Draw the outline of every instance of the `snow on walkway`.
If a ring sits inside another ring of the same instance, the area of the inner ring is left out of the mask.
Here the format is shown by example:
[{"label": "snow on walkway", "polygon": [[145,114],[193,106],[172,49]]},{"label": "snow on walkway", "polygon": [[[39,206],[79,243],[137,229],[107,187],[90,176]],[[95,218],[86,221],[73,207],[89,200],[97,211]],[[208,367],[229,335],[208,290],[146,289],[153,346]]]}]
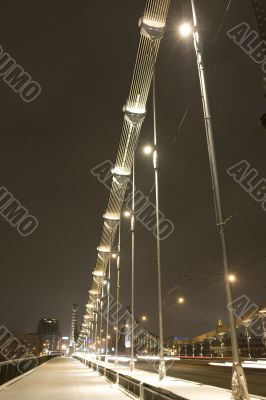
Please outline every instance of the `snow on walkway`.
[{"label": "snow on walkway", "polygon": [[114,385],[109,384],[104,377],[100,377],[98,373],[85,366],[77,360],[64,357],[55,358],[42,365],[29,374],[21,377],[21,379],[8,386],[2,391],[0,385],[0,400],[16,400],[20,399],[27,400],[86,400],[90,399],[95,400],[128,400],[128,397],[123,393]]}]

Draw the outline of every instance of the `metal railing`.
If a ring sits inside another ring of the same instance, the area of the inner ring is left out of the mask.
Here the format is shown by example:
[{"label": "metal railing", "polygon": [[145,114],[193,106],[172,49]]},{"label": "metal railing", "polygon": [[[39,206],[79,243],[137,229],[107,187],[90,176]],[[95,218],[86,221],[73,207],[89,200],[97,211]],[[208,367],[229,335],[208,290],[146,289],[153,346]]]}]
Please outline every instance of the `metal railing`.
[{"label": "metal railing", "polygon": [[140,400],[144,400],[144,397],[140,395],[142,395],[142,393],[143,383],[132,378],[131,377],[120,374],[118,374],[119,376],[119,386],[120,386],[125,390],[136,397],[142,399]]},{"label": "metal railing", "polygon": [[113,383],[117,383],[117,378],[118,376],[116,372],[110,369],[105,369],[105,373],[104,375],[108,381],[112,382]]},{"label": "metal railing", "polygon": [[13,379],[18,377],[38,366],[55,357],[54,355],[46,355],[44,356],[32,357],[16,359],[0,362],[0,385],[2,385]]},{"label": "metal railing", "polygon": [[121,372],[117,372],[104,366],[99,364],[92,361],[85,360],[77,356],[75,358],[82,362],[84,362],[88,367],[93,369],[106,378],[109,382],[118,384],[120,388],[133,396],[138,399],[143,400],[188,400],[169,391],[148,384],[135,379],[130,376],[122,374]]}]

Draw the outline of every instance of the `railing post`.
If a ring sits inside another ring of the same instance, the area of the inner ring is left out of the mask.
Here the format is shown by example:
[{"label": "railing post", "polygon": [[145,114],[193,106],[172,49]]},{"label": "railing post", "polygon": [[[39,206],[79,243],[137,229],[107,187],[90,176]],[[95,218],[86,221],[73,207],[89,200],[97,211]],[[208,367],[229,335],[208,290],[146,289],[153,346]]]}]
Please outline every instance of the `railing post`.
[{"label": "railing post", "polygon": [[116,376],[116,384],[119,385],[119,374],[117,371]]},{"label": "railing post", "polygon": [[5,384],[8,380],[8,370],[9,364],[10,363],[6,364],[6,369],[5,380]]},{"label": "railing post", "polygon": [[140,400],[144,400],[144,389],[143,382],[140,382]]}]

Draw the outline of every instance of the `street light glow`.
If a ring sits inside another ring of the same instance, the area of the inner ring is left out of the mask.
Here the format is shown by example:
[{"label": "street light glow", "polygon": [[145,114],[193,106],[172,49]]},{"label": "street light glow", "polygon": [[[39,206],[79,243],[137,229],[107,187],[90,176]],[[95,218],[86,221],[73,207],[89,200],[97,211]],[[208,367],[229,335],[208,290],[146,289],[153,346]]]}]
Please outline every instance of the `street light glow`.
[{"label": "street light glow", "polygon": [[143,150],[145,155],[150,155],[152,153],[153,149],[154,148],[150,145],[145,145],[147,146],[144,146]]},{"label": "street light glow", "polygon": [[142,321],[146,321],[147,319],[147,318],[144,314],[142,317]]},{"label": "street light glow", "polygon": [[132,215],[131,214],[127,209],[124,213],[124,215],[127,219],[128,218]]},{"label": "street light glow", "polygon": [[185,301],[184,297],[179,297],[178,299],[178,303],[181,304],[183,304]]},{"label": "street light glow", "polygon": [[115,253],[113,253],[112,256],[112,258],[116,259],[117,258],[117,254]]},{"label": "street light glow", "polygon": [[228,277],[229,282],[234,283],[236,280],[236,276],[234,274],[230,274]]},{"label": "street light glow", "polygon": [[192,31],[192,27],[190,23],[184,22],[184,23],[180,25],[179,30],[180,33],[182,37],[187,37],[191,35]]}]

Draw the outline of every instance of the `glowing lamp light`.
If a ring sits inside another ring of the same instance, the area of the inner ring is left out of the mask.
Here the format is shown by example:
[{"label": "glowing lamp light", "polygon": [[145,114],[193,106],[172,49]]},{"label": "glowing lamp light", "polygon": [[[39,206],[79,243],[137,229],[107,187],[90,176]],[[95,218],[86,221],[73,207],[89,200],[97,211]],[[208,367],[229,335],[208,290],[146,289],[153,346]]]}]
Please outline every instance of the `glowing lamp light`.
[{"label": "glowing lamp light", "polygon": [[124,167],[119,166],[115,166],[112,170],[111,172],[115,175],[125,176],[129,176],[131,175],[131,171],[128,169]]},{"label": "glowing lamp light", "polygon": [[186,37],[190,36],[192,32],[192,28],[191,24],[190,24],[186,22],[180,25],[182,26],[179,27],[179,31],[182,37]]},{"label": "glowing lamp light", "polygon": [[120,215],[121,214],[117,213],[106,212],[103,216],[104,219],[108,220],[119,221],[120,217]]},{"label": "glowing lamp light", "polygon": [[125,112],[131,113],[132,114],[145,115],[146,111],[146,109],[145,108],[138,105],[131,107],[130,106],[126,106],[125,108]]},{"label": "glowing lamp light", "polygon": [[110,247],[108,246],[101,246],[101,245],[97,247],[97,251],[101,253],[109,253],[110,251]]},{"label": "glowing lamp light", "polygon": [[236,276],[234,274],[230,274],[228,277],[229,282],[234,283],[236,280]]},{"label": "glowing lamp light", "polygon": [[178,299],[178,303],[181,304],[183,304],[185,301],[184,297],[179,297]]},{"label": "glowing lamp light", "polygon": [[95,270],[91,273],[96,277],[103,277],[104,275],[104,271],[99,270]]},{"label": "glowing lamp light", "polygon": [[129,218],[131,215],[132,214],[128,211],[126,211],[123,213],[126,218]]},{"label": "glowing lamp light", "polygon": [[117,254],[116,253],[112,253],[112,258],[115,259],[117,258]]},{"label": "glowing lamp light", "polygon": [[142,321],[146,321],[147,319],[148,318],[144,315],[143,317],[142,315]]},{"label": "glowing lamp light", "polygon": [[146,145],[145,147],[144,145],[143,151],[145,155],[150,155],[151,154],[153,150],[152,146],[148,145]]},{"label": "glowing lamp light", "polygon": [[143,21],[142,21],[145,25],[152,26],[155,28],[161,29],[165,27],[165,22],[159,21],[155,21],[147,18],[143,18]]}]

